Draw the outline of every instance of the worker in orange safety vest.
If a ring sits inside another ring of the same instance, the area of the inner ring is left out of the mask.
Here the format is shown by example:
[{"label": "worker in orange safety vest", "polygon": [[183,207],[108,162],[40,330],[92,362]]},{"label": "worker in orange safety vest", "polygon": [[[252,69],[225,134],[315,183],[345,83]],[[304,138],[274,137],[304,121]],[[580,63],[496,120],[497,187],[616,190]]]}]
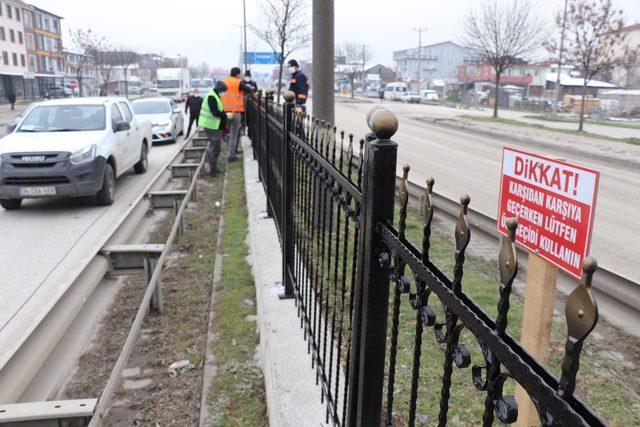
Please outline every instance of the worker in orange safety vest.
[{"label": "worker in orange safety vest", "polygon": [[223,81],[227,87],[227,90],[222,97],[222,103],[224,108],[224,112],[229,116],[229,135],[228,156],[227,160],[231,162],[236,160],[236,150],[239,144],[240,130],[242,123],[242,116],[244,113],[245,100],[244,95],[253,91],[252,87],[241,80],[241,70],[237,67],[233,67],[230,72],[230,76],[224,79]]}]

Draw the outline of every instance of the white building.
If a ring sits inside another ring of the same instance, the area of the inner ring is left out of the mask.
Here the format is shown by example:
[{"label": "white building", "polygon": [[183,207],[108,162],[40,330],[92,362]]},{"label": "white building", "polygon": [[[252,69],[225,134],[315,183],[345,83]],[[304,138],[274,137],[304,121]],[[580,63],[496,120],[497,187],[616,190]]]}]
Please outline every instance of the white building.
[{"label": "white building", "polygon": [[[612,76],[615,84],[621,87],[640,88],[640,66],[635,67],[631,72],[629,76],[627,72],[621,65],[612,70]],[[636,23],[636,24],[625,27],[621,30],[625,37],[620,47],[616,51],[620,53],[624,52],[625,47],[628,47],[632,49],[638,49],[640,46],[640,23]]]},{"label": "white building", "polygon": [[2,83],[0,86],[0,100],[6,100],[9,94],[13,94],[18,98],[24,97],[24,85],[23,76],[28,70],[22,9],[26,5],[22,2],[17,0],[5,0],[0,2],[0,76]]}]

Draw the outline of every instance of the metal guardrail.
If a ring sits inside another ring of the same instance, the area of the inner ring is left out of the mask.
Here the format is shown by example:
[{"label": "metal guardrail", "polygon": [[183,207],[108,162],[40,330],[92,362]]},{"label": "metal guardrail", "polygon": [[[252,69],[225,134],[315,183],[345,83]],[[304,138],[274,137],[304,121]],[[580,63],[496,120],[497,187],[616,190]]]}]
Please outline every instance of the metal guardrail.
[{"label": "metal guardrail", "polygon": [[[149,307],[156,310],[163,310],[161,275],[164,263],[177,235],[184,231],[184,213],[189,202],[197,199],[197,181],[204,171],[206,143],[198,143],[197,131],[187,140],[168,164],[174,177],[188,178],[190,183],[187,190],[173,191],[149,191],[161,177],[164,170],[159,173],[146,188],[145,192],[131,208],[130,212],[144,200],[150,200],[151,209],[173,208],[175,212],[175,219],[169,236],[164,244],[156,245],[128,245],[104,246],[96,256],[107,256],[109,265],[108,274],[128,274],[145,270],[147,277],[147,288],[126,340],[105,387],[98,399],[72,400],[56,402],[38,402],[0,405],[0,423],[10,422],[14,425],[44,425],[48,422],[74,421],[93,426],[100,426],[104,415],[110,407],[111,400],[120,381],[122,371],[133,349]],[[199,159],[199,163],[175,164],[176,159],[190,149],[190,159]],[[116,229],[126,222],[130,215],[126,215]],[[77,408],[75,411],[61,411],[60,408]]]},{"label": "metal guardrail", "polygon": [[150,277],[145,293],[124,345],[105,387],[98,401],[96,410],[88,426],[100,426],[102,417],[110,407],[111,400],[120,381],[121,374],[134,346],[137,339],[149,306],[151,305],[155,294],[156,301],[154,304],[158,309],[162,309],[162,298],[158,291],[161,287],[161,276],[166,258],[171,251],[176,236],[183,231],[184,212],[190,200],[197,195],[197,180],[202,174],[206,157],[203,152],[197,167],[190,177],[190,184],[185,195],[178,204],[173,226],[162,251],[153,269],[147,268],[147,273]]}]

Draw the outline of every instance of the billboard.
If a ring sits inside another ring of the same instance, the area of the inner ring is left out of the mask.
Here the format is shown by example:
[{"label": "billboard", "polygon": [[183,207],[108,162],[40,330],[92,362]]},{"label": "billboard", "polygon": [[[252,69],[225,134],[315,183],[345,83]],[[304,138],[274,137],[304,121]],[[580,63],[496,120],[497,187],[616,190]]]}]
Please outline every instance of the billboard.
[{"label": "billboard", "polygon": [[247,64],[258,64],[271,65],[278,64],[278,56],[273,52],[246,52],[247,57],[246,60]]},{"label": "billboard", "polygon": [[510,148],[504,146],[503,155],[497,227],[500,234],[507,235],[506,220],[515,217],[520,224],[516,236],[516,242],[578,280],[582,274],[581,263],[589,253],[599,178],[598,171],[550,158]]}]

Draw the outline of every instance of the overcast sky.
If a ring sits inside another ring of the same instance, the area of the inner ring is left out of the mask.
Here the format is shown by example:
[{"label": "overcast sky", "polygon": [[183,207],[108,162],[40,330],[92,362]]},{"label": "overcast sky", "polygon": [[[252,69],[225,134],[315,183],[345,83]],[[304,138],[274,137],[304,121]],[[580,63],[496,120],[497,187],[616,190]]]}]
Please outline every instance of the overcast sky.
[{"label": "overcast sky", "polygon": [[[242,0],[218,1],[190,0],[173,1],[131,0],[31,0],[34,5],[63,16],[63,34],[67,43],[69,29],[88,28],[109,38],[115,47],[130,47],[142,52],[186,55],[195,64],[205,60],[212,66],[231,66],[238,62],[242,17]],[[417,33],[413,32],[414,27],[427,27],[428,31],[423,34],[423,45],[449,40],[460,41],[461,21],[468,7],[479,0],[335,0],[336,28],[336,43],[351,41],[368,44],[373,54],[373,61],[393,66],[392,51],[417,45]],[[624,10],[627,24],[640,22],[640,0],[613,0]],[[531,0],[539,3],[537,9],[551,24],[553,15],[563,2],[562,0]],[[261,0],[247,0],[247,23],[258,25],[260,20],[259,5]],[[265,51],[267,47],[248,29],[248,50]],[[310,59],[310,49],[295,54],[297,58]],[[311,0],[309,4],[307,20],[311,29]]]}]

